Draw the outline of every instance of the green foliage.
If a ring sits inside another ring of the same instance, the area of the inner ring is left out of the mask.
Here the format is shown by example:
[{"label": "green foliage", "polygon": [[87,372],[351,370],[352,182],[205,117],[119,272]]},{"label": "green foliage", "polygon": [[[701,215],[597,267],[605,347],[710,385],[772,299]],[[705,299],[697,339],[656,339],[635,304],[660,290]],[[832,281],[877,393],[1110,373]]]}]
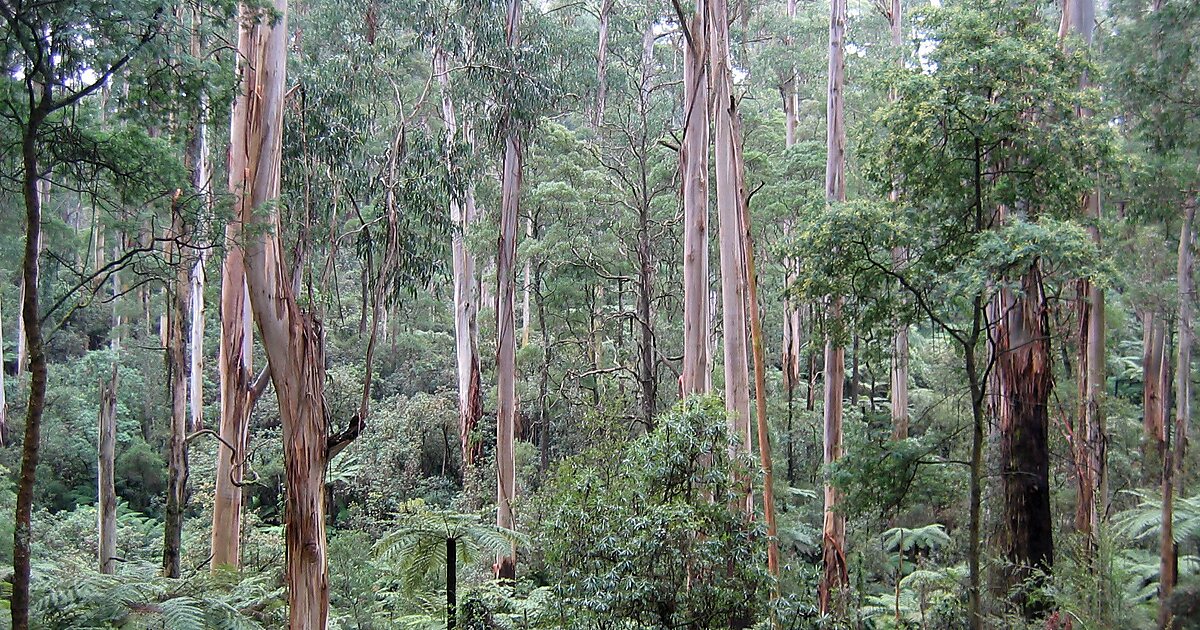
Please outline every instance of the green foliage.
[{"label": "green foliage", "polygon": [[735,475],[746,475],[743,463],[729,460],[724,408],[718,399],[690,399],[658,417],[656,429],[622,447],[600,447],[564,462],[543,491],[535,538],[556,599],[554,613],[559,624],[577,627],[602,627],[611,622],[631,627],[674,626],[686,622],[709,628],[755,619],[761,613],[766,584],[763,572],[761,533],[730,506],[740,487]]}]

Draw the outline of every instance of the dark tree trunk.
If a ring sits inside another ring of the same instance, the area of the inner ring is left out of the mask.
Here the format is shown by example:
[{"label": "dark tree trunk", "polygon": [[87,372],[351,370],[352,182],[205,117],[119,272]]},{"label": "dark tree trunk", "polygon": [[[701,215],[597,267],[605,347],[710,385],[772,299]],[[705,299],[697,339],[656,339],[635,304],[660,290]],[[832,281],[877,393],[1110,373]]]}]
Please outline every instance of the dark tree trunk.
[{"label": "dark tree trunk", "polygon": [[41,232],[41,199],[38,192],[39,169],[37,157],[37,136],[47,113],[40,107],[31,112],[22,140],[23,174],[23,196],[25,209],[26,231],[22,275],[24,286],[22,309],[22,318],[29,361],[30,385],[15,510],[11,612],[13,630],[27,630],[29,626],[29,593],[31,570],[31,518],[34,488],[39,457],[41,424],[45,405],[48,371],[39,312],[39,260]]},{"label": "dark tree trunk", "polygon": [[1037,583],[1039,574],[1050,574],[1053,562],[1052,522],[1050,508],[1048,432],[1048,399],[1052,385],[1048,316],[1039,265],[1035,261],[1023,276],[1020,293],[1013,296],[1011,305],[1005,309],[996,335],[998,376],[1005,395],[1000,398],[1000,460],[1004,502],[1004,556],[1010,564],[1004,571],[1005,587],[1013,594],[1013,601],[1030,620],[1043,611],[1045,603],[1037,598],[1030,598],[1022,584]]}]

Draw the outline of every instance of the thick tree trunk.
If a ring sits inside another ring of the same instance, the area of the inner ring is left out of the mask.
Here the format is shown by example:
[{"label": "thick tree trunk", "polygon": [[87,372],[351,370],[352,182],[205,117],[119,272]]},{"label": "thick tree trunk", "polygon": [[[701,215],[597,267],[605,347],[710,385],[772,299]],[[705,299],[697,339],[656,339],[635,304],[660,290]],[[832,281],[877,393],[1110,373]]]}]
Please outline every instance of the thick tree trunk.
[{"label": "thick tree trunk", "polygon": [[[464,470],[473,465],[480,452],[481,444],[471,439],[482,413],[480,393],[481,380],[476,331],[478,308],[474,257],[467,245],[466,234],[475,218],[475,205],[473,185],[468,184],[462,204],[452,197],[450,204],[450,214],[453,225],[452,248],[452,271],[454,283],[454,302],[456,361],[458,388],[460,443]],[[458,134],[458,127],[444,51],[438,50],[435,54],[435,62],[442,89],[442,112],[448,138],[455,139]]]},{"label": "thick tree trunk", "polygon": [[327,430],[324,396],[325,364],[321,325],[298,307],[284,263],[278,212],[256,213],[279,197],[284,89],[287,47],[287,1],[275,0],[275,23],[268,22],[265,14],[243,5],[238,44],[241,90],[235,101],[231,138],[230,189],[235,198],[236,215],[246,227],[245,268],[249,299],[265,348],[282,421],[284,441],[286,554],[285,578],[289,599],[289,627],[295,630],[319,630],[325,628],[328,609],[328,586],[325,520],[325,482]]},{"label": "thick tree trunk", "polygon": [[[498,398],[496,463],[497,469],[497,526],[515,530],[515,521],[512,504],[516,494],[514,443],[517,422],[516,414],[515,325],[514,309],[516,240],[519,194],[522,172],[522,151],[517,129],[507,129],[502,180],[499,243],[497,262],[497,323],[498,327],[497,350],[497,382]],[[519,41],[521,0],[509,0],[506,19],[506,41],[509,48],[517,48]],[[497,579],[515,580],[516,551],[514,545],[507,554],[498,554],[495,567]]]},{"label": "thick tree trunk", "polygon": [[[839,203],[845,201],[845,154],[846,134],[844,124],[844,37],[846,14],[846,0],[831,0],[830,13],[827,109],[827,145],[826,198],[828,203]],[[838,594],[848,583],[845,543],[845,517],[838,512],[839,492],[828,481],[825,485],[825,499],[823,533],[823,576],[819,586],[819,608],[822,613],[828,613],[838,606]],[[842,431],[843,388],[845,377],[844,350],[833,336],[827,336],[825,345],[824,400],[824,461],[827,466],[841,457]],[[836,321],[841,315],[841,298],[833,295],[830,299],[829,321]]]},{"label": "thick tree trunk", "polygon": [[168,462],[167,494],[164,515],[163,572],[166,577],[176,578],[180,576],[180,564],[183,518],[186,499],[188,472],[187,447],[186,443],[188,416],[187,400],[188,366],[184,328],[190,283],[189,268],[183,255],[182,242],[187,236],[178,190],[172,206],[173,214],[171,233],[176,241],[170,246],[167,255],[176,271],[175,287],[166,293],[169,298],[166,353],[171,409]]},{"label": "thick tree trunk", "polygon": [[29,397],[26,412],[24,438],[15,509],[12,592],[10,603],[13,630],[27,630],[29,626],[31,561],[31,519],[34,488],[40,453],[40,429],[45,406],[48,370],[42,334],[39,304],[39,262],[41,235],[41,198],[39,194],[38,136],[47,112],[36,107],[30,114],[22,139],[23,188],[26,228],[22,268],[22,317],[30,376]]},{"label": "thick tree trunk", "polygon": [[1034,261],[1021,279],[1021,292],[1011,296],[1011,306],[1000,311],[1002,315],[996,334],[996,371],[1004,393],[1000,400],[1000,469],[1004,499],[1004,556],[1009,564],[1004,571],[1005,585],[1026,618],[1033,618],[1043,609],[1044,601],[1029,597],[1026,587],[1042,573],[1049,574],[1053,561],[1052,523],[1050,509],[1048,432],[1048,400],[1052,384],[1048,315],[1039,264]]},{"label": "thick tree trunk", "polygon": [[[738,114],[732,90],[732,70],[730,66],[727,6],[725,0],[712,0],[708,3],[711,40],[710,64],[713,74],[713,110],[715,137],[715,165],[719,230],[719,248],[723,334],[723,348],[726,408],[729,415],[729,432],[735,444],[730,455],[737,458],[749,453],[752,439],[750,428],[748,358],[746,344],[744,255],[741,211],[745,195],[740,184],[737,141]],[[751,508],[751,496],[748,485],[738,501],[748,512]]]},{"label": "thick tree trunk", "polygon": [[710,392],[709,344],[708,198],[708,155],[709,139],[707,55],[707,13],[704,0],[697,0],[697,10],[688,23],[684,55],[684,101],[685,117],[682,142],[679,153],[684,211],[683,241],[684,245],[683,279],[684,285],[683,324],[684,330],[681,392],[684,396]]},{"label": "thick tree trunk", "polygon": [[1170,611],[1168,605],[1178,574],[1178,552],[1173,540],[1173,493],[1176,478],[1182,478],[1183,464],[1187,446],[1187,433],[1191,415],[1191,354],[1194,337],[1192,322],[1193,312],[1193,226],[1198,202],[1195,190],[1188,192],[1184,205],[1184,215],[1181,224],[1177,263],[1178,332],[1175,374],[1175,405],[1174,434],[1167,437],[1164,461],[1162,513],[1160,548],[1159,623],[1162,628],[1170,627]]},{"label": "thick tree trunk", "polygon": [[98,561],[100,574],[113,574],[115,569],[116,545],[116,498],[114,478],[115,453],[117,366],[114,362],[109,379],[100,381],[100,404],[98,416],[98,500],[97,504],[98,520]]}]

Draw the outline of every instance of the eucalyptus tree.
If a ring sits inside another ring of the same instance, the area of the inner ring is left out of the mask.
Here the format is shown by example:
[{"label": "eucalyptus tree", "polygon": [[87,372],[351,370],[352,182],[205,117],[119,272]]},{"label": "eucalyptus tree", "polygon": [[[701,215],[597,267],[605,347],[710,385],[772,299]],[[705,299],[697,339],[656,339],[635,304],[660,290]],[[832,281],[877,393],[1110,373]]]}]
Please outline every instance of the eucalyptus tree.
[{"label": "eucalyptus tree", "polygon": [[[846,201],[844,94],[846,0],[831,0],[830,13],[827,106],[825,191],[827,204],[834,205]],[[838,489],[826,482],[822,543],[824,572],[819,588],[819,607],[822,613],[829,613],[836,605],[835,598],[848,581],[845,544],[845,517],[838,512]],[[824,377],[824,414],[823,448],[824,462],[827,466],[836,462],[841,456],[843,437],[842,418],[843,414],[844,348],[835,336],[827,333],[825,344]],[[826,298],[829,320],[839,319],[842,306],[842,296],[830,295]]]},{"label": "eucalyptus tree", "polygon": [[[49,331],[42,325],[52,317],[63,317],[59,308],[79,298],[79,292],[107,279],[112,272],[144,252],[128,252],[94,273],[83,272],[78,283],[47,308],[42,306],[43,281],[40,275],[46,182],[56,176],[76,183],[85,190],[98,190],[102,181],[112,184],[103,191],[115,198],[122,194],[141,199],[158,194],[178,172],[163,178],[173,161],[157,149],[161,146],[128,129],[105,136],[88,127],[88,117],[77,115],[88,97],[97,93],[138,55],[149,55],[158,36],[170,26],[161,6],[150,3],[131,3],[119,16],[98,3],[65,1],[46,3],[0,2],[0,16],[3,20],[3,60],[6,78],[2,94],[5,141],[22,162],[6,181],[18,182],[24,210],[25,238],[22,266],[22,347],[27,349],[30,379],[15,516],[11,611],[13,628],[29,628],[29,614],[31,517],[46,394],[47,372],[46,342]],[[76,36],[85,24],[89,34],[86,38]]]},{"label": "eucalyptus tree", "polygon": [[244,4],[241,9],[238,43],[238,70],[241,80],[231,125],[229,187],[234,196],[239,238],[245,238],[245,281],[251,308],[263,339],[283,424],[285,474],[287,482],[286,506],[286,556],[285,579],[288,587],[289,627],[307,629],[325,627],[328,610],[325,501],[326,440],[328,431],[324,395],[325,364],[320,323],[298,306],[290,276],[285,269],[278,211],[271,206],[279,196],[285,68],[287,59],[287,1],[279,0],[272,5],[275,15]]},{"label": "eucalyptus tree", "polygon": [[[1037,263],[1047,281],[1062,283],[1099,274],[1096,248],[1076,221],[1079,196],[1096,182],[1086,174],[1106,156],[1106,136],[1098,120],[1078,117],[1075,105],[1092,103],[1093,94],[1080,88],[1083,60],[1059,50],[1052,32],[1031,18],[1028,8],[1013,12],[1005,2],[986,2],[921,13],[922,26],[937,46],[924,52],[927,67],[915,64],[889,69],[886,84],[897,96],[876,109],[861,144],[867,178],[884,199],[902,173],[905,180],[893,202],[862,201],[833,207],[815,220],[800,246],[804,294],[813,296],[842,293],[854,297],[858,308],[851,314],[864,323],[923,320],[954,343],[964,376],[970,410],[968,564],[968,615],[971,628],[985,627],[982,599],[982,516],[983,466],[990,380],[999,359],[984,348],[1001,324],[988,311],[995,296],[1026,279],[1030,265]],[[1048,480],[1027,464],[1032,460],[1046,461],[1045,443],[1018,444],[1010,439],[1005,467],[1015,479],[1005,478],[1004,530],[999,549],[1007,561],[1005,589],[1034,579],[1037,569],[1050,570]],[[1016,587],[1010,595],[1031,614],[1036,598]],[[1001,207],[1029,207],[1036,200],[1036,210],[1001,221]],[[990,98],[1000,86],[1026,99]],[[1021,427],[1045,437],[1046,425]],[[899,266],[891,258],[897,248],[905,253]],[[905,58],[915,60],[919,50],[909,49]]]},{"label": "eucalyptus tree", "polygon": [[1194,342],[1191,318],[1193,291],[1191,284],[1195,213],[1200,182],[1200,171],[1196,167],[1197,151],[1195,106],[1200,90],[1195,73],[1196,51],[1192,44],[1200,26],[1200,8],[1193,3],[1164,0],[1114,2],[1110,10],[1114,18],[1113,36],[1103,43],[1110,52],[1112,81],[1108,87],[1120,109],[1123,123],[1146,174],[1138,189],[1140,201],[1132,210],[1152,222],[1168,225],[1180,221],[1176,264],[1177,353],[1175,359],[1175,415],[1173,423],[1168,421],[1166,408],[1171,396],[1166,363],[1170,360],[1157,339],[1169,336],[1151,308],[1145,309],[1144,326],[1150,329],[1145,342],[1146,375],[1145,426],[1148,432],[1160,431],[1159,436],[1149,436],[1162,460],[1162,527],[1160,543],[1159,625],[1166,628],[1171,621],[1168,603],[1177,575],[1177,549],[1171,533],[1174,488],[1186,450],[1190,410],[1191,347]]},{"label": "eucalyptus tree", "polygon": [[705,0],[696,0],[695,10],[688,17],[676,3],[677,17],[683,34],[684,50],[683,102],[684,120],[679,155],[683,204],[684,257],[683,262],[683,322],[684,334],[681,391],[683,396],[707,392],[709,388],[710,359],[708,355],[709,317],[708,226],[709,200],[708,185],[709,117],[707,112],[709,81],[707,60],[709,41],[709,14]]}]

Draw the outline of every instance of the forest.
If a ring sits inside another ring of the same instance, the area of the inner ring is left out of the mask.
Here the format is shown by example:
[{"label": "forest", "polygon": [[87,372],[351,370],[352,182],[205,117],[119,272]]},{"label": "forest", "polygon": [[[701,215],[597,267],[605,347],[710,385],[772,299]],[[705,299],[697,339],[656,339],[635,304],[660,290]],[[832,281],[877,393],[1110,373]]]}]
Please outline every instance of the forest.
[{"label": "forest", "polygon": [[1200,459],[1189,447],[1194,391],[1196,217],[1200,172],[1200,1],[1177,0],[0,0],[0,608],[0,628],[255,629],[1085,629],[1200,628]]}]

